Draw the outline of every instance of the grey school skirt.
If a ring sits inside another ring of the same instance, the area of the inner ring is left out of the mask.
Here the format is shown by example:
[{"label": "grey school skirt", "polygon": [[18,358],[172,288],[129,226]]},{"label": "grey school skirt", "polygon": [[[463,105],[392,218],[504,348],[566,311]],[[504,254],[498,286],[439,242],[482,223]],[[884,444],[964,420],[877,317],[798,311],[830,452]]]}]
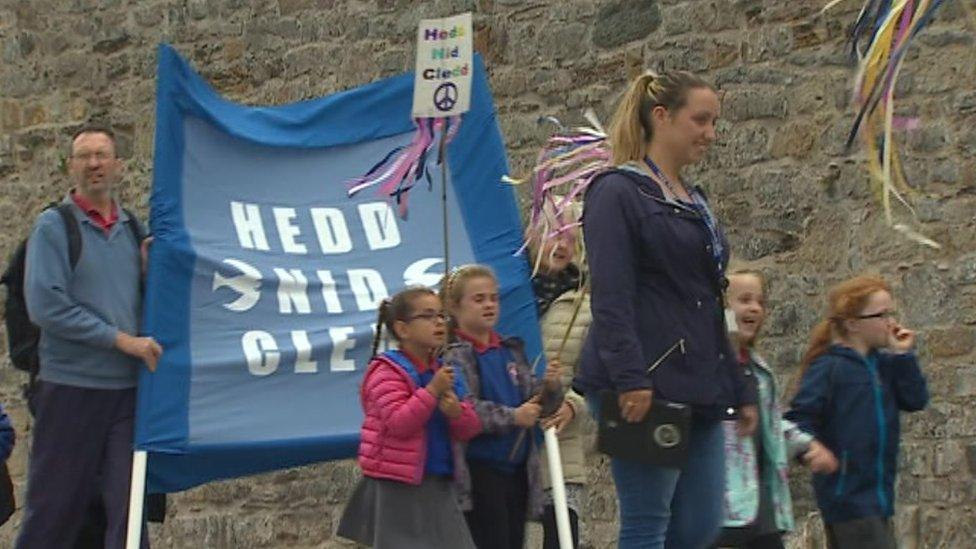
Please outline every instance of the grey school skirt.
[{"label": "grey school skirt", "polygon": [[395,481],[363,477],[355,489],[341,517],[337,532],[338,536],[378,549],[427,549],[436,547],[466,549],[476,549],[456,497],[453,480],[447,478],[427,476],[418,487]]}]

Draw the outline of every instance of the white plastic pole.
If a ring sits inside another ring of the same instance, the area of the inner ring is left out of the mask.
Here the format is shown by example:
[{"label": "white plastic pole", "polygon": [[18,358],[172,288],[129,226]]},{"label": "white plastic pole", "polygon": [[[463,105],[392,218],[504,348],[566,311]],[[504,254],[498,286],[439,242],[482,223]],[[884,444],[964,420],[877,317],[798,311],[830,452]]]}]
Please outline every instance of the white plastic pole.
[{"label": "white plastic pole", "polygon": [[447,196],[448,174],[448,164],[445,140],[447,135],[447,123],[445,120],[440,139],[439,148],[439,154],[441,162],[442,196],[441,195],[442,211],[443,242],[444,250],[444,262],[445,284],[450,272],[449,243],[449,225]]},{"label": "white plastic pole", "polygon": [[551,427],[545,430],[545,444],[548,461],[558,535],[560,549],[573,549],[573,545],[565,486],[558,441],[555,428]]},{"label": "white plastic pole", "polygon": [[142,533],[146,478],[147,464],[147,451],[135,451],[133,456],[128,518],[126,549],[139,549]]}]

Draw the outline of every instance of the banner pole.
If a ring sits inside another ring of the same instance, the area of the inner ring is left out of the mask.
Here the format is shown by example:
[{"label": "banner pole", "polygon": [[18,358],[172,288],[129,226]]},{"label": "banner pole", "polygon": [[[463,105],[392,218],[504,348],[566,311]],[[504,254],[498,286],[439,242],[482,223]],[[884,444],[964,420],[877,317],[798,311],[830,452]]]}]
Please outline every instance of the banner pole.
[{"label": "banner pole", "polygon": [[147,463],[147,451],[137,450],[133,454],[129,504],[128,521],[126,542],[125,549],[139,549],[141,541],[144,509]]},{"label": "banner pole", "polygon": [[448,179],[447,181],[448,168],[448,161],[446,151],[445,140],[448,130],[447,125],[449,119],[445,119],[445,124],[442,130],[439,147],[440,148],[439,155],[441,162],[442,191],[441,196],[443,220],[444,269],[445,277],[445,282],[450,272],[449,249],[449,232],[447,191]]},{"label": "banner pole", "polygon": [[573,543],[564,480],[564,476],[562,468],[560,450],[555,428],[551,427],[545,430],[545,444],[549,468],[556,522],[560,549],[573,549]]}]

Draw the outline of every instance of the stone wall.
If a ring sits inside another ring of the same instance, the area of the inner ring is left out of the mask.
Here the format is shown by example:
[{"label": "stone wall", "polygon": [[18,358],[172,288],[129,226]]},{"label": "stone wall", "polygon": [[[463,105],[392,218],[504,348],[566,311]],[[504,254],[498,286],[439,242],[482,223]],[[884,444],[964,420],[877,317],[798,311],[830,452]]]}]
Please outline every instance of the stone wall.
[{"label": "stone wall", "polygon": [[[62,169],[72,131],[88,119],[108,120],[117,128],[128,169],[120,198],[145,212],[152,160],[155,47],[160,40],[174,44],[224,95],[248,104],[275,104],[321,96],[411,69],[417,19],[473,10],[477,48],[486,59],[513,171],[522,172],[550,129],[536,124],[539,115],[554,115],[575,124],[588,106],[607,121],[617,91],[640,67],[689,69],[706,75],[725,91],[719,142],[694,177],[707,187],[740,258],[767,269],[772,313],[761,347],[787,383],[793,376],[807,334],[820,312],[825,286],[864,269],[881,272],[895,285],[906,323],[921,330],[921,349],[934,400],[927,411],[905,418],[897,520],[905,547],[976,547],[976,216],[976,107],[973,0],[948,1],[911,50],[898,87],[898,114],[922,118],[919,130],[898,134],[922,231],[943,244],[938,252],[909,242],[889,230],[871,192],[860,155],[844,156],[843,142],[852,120],[849,89],[853,72],[844,53],[844,34],[862,2],[847,0],[824,17],[817,14],[825,0],[347,0],[0,0],[0,255],[6,258],[43,205],[66,190]],[[355,466],[347,462],[296,469],[202,487],[172,497],[167,524],[151,528],[155,547],[330,547],[342,545],[331,536],[343,504],[356,478]],[[584,532],[587,547],[613,547],[616,510],[605,462],[593,454]],[[4,354],[0,375],[0,394],[21,436],[10,464],[19,490],[23,488],[31,427],[19,392],[24,376],[11,369]],[[791,543],[798,547],[819,547],[820,540],[806,475],[797,471],[794,481],[801,532]],[[0,530],[0,544],[8,547],[21,518],[19,513]]]}]

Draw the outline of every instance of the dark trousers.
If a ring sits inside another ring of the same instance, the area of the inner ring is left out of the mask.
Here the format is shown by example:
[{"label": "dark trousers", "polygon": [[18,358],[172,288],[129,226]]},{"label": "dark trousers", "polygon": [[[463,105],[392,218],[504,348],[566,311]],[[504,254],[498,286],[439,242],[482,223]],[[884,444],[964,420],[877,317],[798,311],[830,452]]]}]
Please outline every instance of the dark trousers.
[{"label": "dark trousers", "polygon": [[[18,549],[60,549],[73,546],[90,514],[88,503],[100,494],[105,510],[104,548],[109,549],[124,548],[132,461],[135,402],[135,389],[111,390],[82,388],[42,382],[36,393],[36,418],[33,430],[33,442],[29,464],[25,511],[22,525],[16,545]],[[148,538],[143,525],[142,548],[148,548]]]},{"label": "dark trousers", "polygon": [[778,533],[771,533],[760,535],[743,535],[737,536],[728,532],[731,531],[748,529],[734,529],[726,528],[715,547],[743,549],[784,549],[784,545],[782,539],[782,535]]},{"label": "dark trousers", "polygon": [[[543,545],[543,549],[560,549],[555,511],[554,505],[547,505],[544,509],[542,521],[544,536]],[[575,510],[569,509],[569,519],[571,531],[573,548],[579,548],[579,521]]]},{"label": "dark trousers", "polygon": [[527,519],[528,485],[526,470],[524,466],[515,473],[508,474],[482,464],[471,462],[469,466],[472,486],[473,509],[464,514],[477,549],[522,549],[524,541],[525,527]]},{"label": "dark trousers", "polygon": [[104,545],[106,522],[105,510],[100,495],[96,495],[94,500],[88,505],[86,515],[81,528],[72,549],[101,549]]},{"label": "dark trousers", "polygon": [[897,549],[892,522],[890,518],[880,517],[867,517],[850,521],[829,524],[825,524],[828,546],[832,549]]}]

